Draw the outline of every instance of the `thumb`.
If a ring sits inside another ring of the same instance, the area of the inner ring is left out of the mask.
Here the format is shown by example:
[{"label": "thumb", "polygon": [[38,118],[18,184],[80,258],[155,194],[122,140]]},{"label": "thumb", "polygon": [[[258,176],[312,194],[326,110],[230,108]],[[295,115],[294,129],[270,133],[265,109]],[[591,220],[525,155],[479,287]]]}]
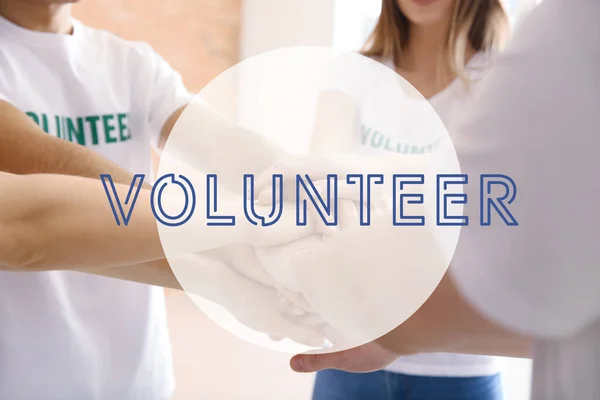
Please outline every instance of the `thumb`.
[{"label": "thumb", "polygon": [[330,369],[332,368],[344,370],[345,358],[344,352],[334,352],[336,353],[308,354],[298,354],[291,358],[290,362],[290,366],[295,372],[304,373],[310,373],[326,369]]},{"label": "thumb", "polygon": [[336,352],[324,353],[309,353],[297,355],[292,358],[290,362],[290,366],[294,371],[303,373],[314,372],[326,369],[336,369],[351,372],[370,372],[382,369],[392,363],[399,356],[381,347],[376,342],[372,342],[361,346],[346,350]]}]

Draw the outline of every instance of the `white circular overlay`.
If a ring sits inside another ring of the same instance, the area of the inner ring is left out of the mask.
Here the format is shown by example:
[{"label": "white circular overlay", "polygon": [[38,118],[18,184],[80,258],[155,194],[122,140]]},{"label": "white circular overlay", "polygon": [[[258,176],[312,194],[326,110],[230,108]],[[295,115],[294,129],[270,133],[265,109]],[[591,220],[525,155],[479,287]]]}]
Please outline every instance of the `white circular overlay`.
[{"label": "white circular overlay", "polygon": [[178,281],[200,309],[223,328],[248,341],[267,348],[290,353],[310,351],[338,351],[373,341],[403,323],[425,302],[443,278],[457,245],[463,208],[459,161],[444,125],[428,101],[402,77],[383,64],[354,53],[341,53],[325,47],[293,47],[268,52],[244,61],[225,71],[206,86],[186,109],[173,130],[163,152],[152,202],[164,250]]}]

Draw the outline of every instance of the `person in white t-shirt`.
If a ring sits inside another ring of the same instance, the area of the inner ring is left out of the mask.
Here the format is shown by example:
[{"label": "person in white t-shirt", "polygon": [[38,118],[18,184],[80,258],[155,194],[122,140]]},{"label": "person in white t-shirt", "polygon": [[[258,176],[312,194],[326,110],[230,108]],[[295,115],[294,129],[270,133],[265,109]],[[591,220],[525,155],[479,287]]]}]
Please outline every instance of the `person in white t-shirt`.
[{"label": "person in white t-shirt", "polygon": [[[59,2],[2,0],[0,4],[0,94],[13,105],[25,113],[47,134],[90,148],[133,173],[151,174],[151,148],[164,140],[182,109],[193,97],[184,86],[178,73],[146,44],[127,42],[110,33],[89,28],[70,18],[70,5]],[[163,292],[161,288],[71,272],[56,271],[24,274],[11,272],[0,272],[0,398],[167,399],[173,394],[174,386],[170,347],[166,321]],[[25,174],[29,168],[35,171],[36,165],[2,169]]]},{"label": "person in white t-shirt", "polygon": [[[31,0],[0,0],[0,157],[0,171],[18,175],[0,173],[4,188],[23,188],[23,195],[37,193],[40,184],[53,187],[36,196],[37,202],[23,201],[14,210],[16,193],[10,193],[3,211],[13,209],[4,233],[16,232],[1,242],[0,283],[0,399],[82,399],[165,400],[173,394],[174,384],[162,289],[135,282],[180,288],[162,252],[149,204],[149,191],[142,190],[134,219],[125,231],[106,225],[112,219],[106,198],[98,182],[74,181],[58,177],[27,175],[36,173],[78,175],[95,179],[109,172],[117,183],[131,184],[131,173],[151,175],[151,146],[161,147],[183,109],[192,98],[177,72],[145,43],[126,41],[108,32],[92,29],[72,19],[70,5],[63,1]],[[247,231],[236,242],[236,251],[212,252],[195,260],[205,269],[206,290],[216,296],[227,280],[236,292],[257,300],[260,304],[245,305],[247,298],[228,298],[238,318],[243,320],[250,308],[277,304],[277,292],[241,277],[226,266],[252,262],[253,251],[244,245],[261,236]],[[257,330],[285,335],[286,329],[296,329],[274,310],[269,317],[258,322]],[[236,157],[236,165],[244,172],[261,171],[278,156],[275,150],[271,157]],[[198,137],[206,146],[194,154],[200,159],[229,163],[228,153],[219,160],[204,155],[214,147],[212,132],[199,132]],[[252,137],[235,138],[242,149],[252,155],[253,146],[266,153],[269,146]],[[216,239],[214,228],[208,236],[203,229],[196,232],[198,247],[190,250],[199,251],[214,247],[203,242]],[[41,218],[30,227],[40,230],[41,235],[25,228],[35,221],[26,210]],[[57,190],[62,187],[73,197],[59,199]],[[267,245],[280,244],[279,234],[273,233]],[[89,201],[77,203],[75,190]],[[54,213],[36,213],[46,205]],[[100,208],[91,215],[89,209],[95,204]],[[82,232],[85,215],[88,230]],[[230,233],[222,239],[232,242]],[[15,221],[27,222],[15,227]],[[16,214],[19,209],[27,214]]]},{"label": "person in white t-shirt", "polygon": [[[475,177],[492,171],[510,176],[518,187],[518,194],[510,210],[520,225],[509,226],[499,220],[487,226],[480,225],[479,184],[464,185],[469,200],[465,205],[465,213],[473,222],[463,228],[459,245],[448,274],[425,304],[407,321],[377,341],[349,351],[324,355],[298,355],[290,362],[296,371],[307,372],[330,368],[352,371],[371,371],[389,364],[398,355],[452,350],[467,354],[522,356],[530,352],[529,338],[533,338],[533,377],[531,398],[537,400],[592,400],[600,398],[600,274],[599,261],[600,191],[596,158],[600,138],[597,133],[600,92],[598,73],[600,66],[600,3],[594,0],[545,0],[523,22],[507,49],[496,61],[479,92],[471,112],[456,130],[453,138],[463,173]],[[342,249],[354,246],[365,235],[379,235],[375,229],[341,237],[323,244],[320,249],[306,253],[294,260],[295,266],[310,265],[316,268],[333,268]],[[377,245],[391,246],[396,238],[379,236]],[[343,268],[353,268],[351,258],[345,257]],[[389,259],[389,263],[401,264],[403,260]]]},{"label": "person in white t-shirt", "polygon": [[[457,117],[472,104],[473,95],[488,69],[493,53],[500,48],[507,29],[507,18],[499,0],[464,1],[442,0],[423,3],[413,0],[383,0],[381,14],[363,54],[381,62],[400,74],[429,100],[452,138]],[[322,371],[317,374],[313,396],[315,400],[401,399],[410,398],[407,393],[420,399],[496,400],[503,398],[499,362],[494,357],[445,353],[403,356],[384,370],[363,375],[333,370]],[[370,99],[368,88],[356,91],[353,81],[342,82],[341,67],[336,75],[332,74],[332,90],[338,89],[350,94],[358,105],[362,127],[350,144],[351,152],[370,154],[391,151],[403,154],[420,154],[434,151],[440,138],[403,137],[400,129],[382,121],[378,99]],[[330,140],[331,132],[323,132],[322,140]]]},{"label": "person in white t-shirt", "polygon": [[[90,148],[130,171],[151,175],[151,145],[156,146],[165,138],[181,110],[192,98],[178,74],[146,44],[127,42],[109,33],[89,28],[70,18],[70,5],[59,2],[2,0],[0,4],[0,92],[5,99],[25,113],[47,134]],[[72,272],[56,271],[33,273],[0,272],[0,398],[95,399],[167,399],[173,394],[174,384],[169,337],[167,329],[163,292],[160,288]],[[23,173],[36,170],[36,164],[22,165],[4,171]],[[3,160],[4,168],[11,161]],[[58,160],[65,165],[69,159]],[[31,151],[38,151],[31,143]]]}]

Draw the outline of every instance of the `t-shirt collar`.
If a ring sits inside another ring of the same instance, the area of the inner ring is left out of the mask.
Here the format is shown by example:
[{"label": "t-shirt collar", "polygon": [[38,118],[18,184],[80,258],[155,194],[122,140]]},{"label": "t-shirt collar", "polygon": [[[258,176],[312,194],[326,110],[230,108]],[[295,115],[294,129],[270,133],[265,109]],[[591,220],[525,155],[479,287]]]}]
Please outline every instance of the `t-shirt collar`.
[{"label": "t-shirt collar", "polygon": [[72,18],[73,30],[73,34],[61,34],[35,31],[27,29],[15,24],[0,15],[0,36],[7,38],[11,38],[21,43],[34,46],[49,47],[56,47],[67,46],[78,41],[83,32],[82,31],[83,26],[76,20]]}]

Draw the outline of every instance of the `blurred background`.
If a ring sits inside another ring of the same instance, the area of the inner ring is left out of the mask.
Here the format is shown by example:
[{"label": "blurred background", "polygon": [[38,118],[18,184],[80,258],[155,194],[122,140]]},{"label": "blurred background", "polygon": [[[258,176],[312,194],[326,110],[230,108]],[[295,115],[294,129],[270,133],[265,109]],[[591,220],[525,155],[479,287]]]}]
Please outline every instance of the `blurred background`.
[{"label": "blurred background", "polygon": [[[357,50],[362,46],[379,15],[382,0],[89,0],[76,4],[74,11],[76,18],[93,27],[109,30],[127,39],[146,41],[181,73],[188,88],[193,92],[197,92],[220,73],[241,60],[263,52],[286,46],[301,45],[316,45],[331,46],[345,50]],[[173,400],[211,399],[218,400],[256,399],[265,400],[309,400],[314,376],[293,373],[288,366],[288,356],[276,353],[248,344],[225,331],[207,319],[183,293],[167,292],[167,304],[177,383],[177,390]],[[531,364],[529,360],[505,359],[504,382],[507,400],[524,400],[529,398],[529,389]],[[541,0],[504,0],[513,26]]]}]

